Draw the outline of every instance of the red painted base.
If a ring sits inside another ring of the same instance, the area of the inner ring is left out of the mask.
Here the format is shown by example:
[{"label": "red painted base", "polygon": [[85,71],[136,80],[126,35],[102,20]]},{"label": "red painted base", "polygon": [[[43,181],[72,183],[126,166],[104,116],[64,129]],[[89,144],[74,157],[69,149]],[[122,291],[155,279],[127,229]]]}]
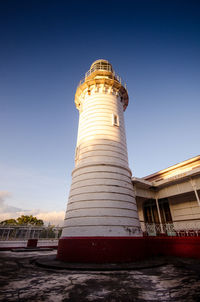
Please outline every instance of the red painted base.
[{"label": "red painted base", "polygon": [[146,237],[147,244],[148,250],[151,256],[155,256],[159,255],[168,256],[185,257],[190,258],[199,258],[200,260],[200,237]]},{"label": "red painted base", "polygon": [[37,247],[38,239],[28,239],[27,243],[27,247],[32,248],[33,248]]},{"label": "red painted base", "polygon": [[68,262],[81,262],[94,263],[129,262],[144,259],[153,256],[171,256],[195,258],[200,258],[200,237],[64,237],[59,240],[57,259]]},{"label": "red painted base", "polygon": [[145,258],[146,254],[145,247],[145,241],[143,237],[85,237],[64,237],[59,240],[58,248],[57,259],[64,261],[71,262],[87,262],[93,263],[126,262],[137,260]]}]

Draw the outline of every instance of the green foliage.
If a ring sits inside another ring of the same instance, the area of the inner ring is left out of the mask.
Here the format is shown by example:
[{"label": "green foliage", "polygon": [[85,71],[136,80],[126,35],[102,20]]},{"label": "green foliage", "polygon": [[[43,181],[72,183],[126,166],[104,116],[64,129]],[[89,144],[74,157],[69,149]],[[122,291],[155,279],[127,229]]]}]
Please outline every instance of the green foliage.
[{"label": "green foliage", "polygon": [[21,216],[16,219],[17,220],[13,219],[9,219],[1,222],[0,224],[3,225],[30,225],[39,226],[43,226],[44,224],[43,220],[39,219],[38,219],[35,217],[31,215],[21,215]]},{"label": "green foliage", "polygon": [[54,228],[56,227],[54,225],[50,225],[49,223],[48,227],[43,230],[40,234],[40,238],[55,238],[57,237],[57,233]]},{"label": "green foliage", "polygon": [[9,219],[5,220],[1,222],[0,223],[2,225],[17,225],[17,221],[14,219]]}]

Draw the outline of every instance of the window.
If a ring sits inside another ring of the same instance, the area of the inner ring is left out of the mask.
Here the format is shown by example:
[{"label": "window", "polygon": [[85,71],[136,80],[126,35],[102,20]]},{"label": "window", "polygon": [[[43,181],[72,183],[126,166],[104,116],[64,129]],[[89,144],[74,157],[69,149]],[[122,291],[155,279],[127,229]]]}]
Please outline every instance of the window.
[{"label": "window", "polygon": [[149,199],[151,200],[147,200],[144,204],[143,206],[144,208],[144,218],[146,223],[154,223],[159,224],[159,220],[156,204],[155,200],[151,199],[153,200]]},{"label": "window", "polygon": [[172,218],[169,205],[168,199],[167,198],[165,199],[160,199],[159,201],[159,205],[161,217],[162,223],[170,223],[172,222]]},{"label": "window", "polygon": [[114,126],[119,126],[119,120],[118,115],[114,114],[112,116],[112,122]]},{"label": "window", "polygon": [[[159,220],[158,212],[155,200],[151,199],[153,200],[148,200],[144,203],[143,207],[144,211],[144,219],[146,223],[154,223],[158,224],[160,223]],[[172,222],[172,219],[169,204],[168,199],[162,199],[158,200],[158,201],[161,218],[161,221],[163,224]]]}]

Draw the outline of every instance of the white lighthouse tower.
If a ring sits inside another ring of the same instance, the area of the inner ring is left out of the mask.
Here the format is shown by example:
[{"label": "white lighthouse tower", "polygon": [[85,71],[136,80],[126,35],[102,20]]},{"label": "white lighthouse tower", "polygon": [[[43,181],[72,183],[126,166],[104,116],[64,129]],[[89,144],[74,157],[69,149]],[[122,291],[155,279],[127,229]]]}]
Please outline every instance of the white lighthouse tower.
[{"label": "white lighthouse tower", "polygon": [[[124,120],[124,113],[128,104],[128,95],[126,87],[115,73],[110,63],[106,60],[97,60],[92,64],[90,69],[86,74],[84,80],[80,82],[75,95],[75,102],[76,106],[79,111],[79,123],[78,134],[75,158],[75,168],[72,173],[72,181],[62,235],[59,243],[58,254],[57,258],[68,261],[90,260],[88,255],[95,259],[94,254],[96,249],[98,254],[101,249],[105,251],[111,241],[114,240],[116,249],[116,239],[131,238],[141,237],[141,233],[133,187],[131,180],[131,172],[128,165],[128,161],[125,129]],[[88,259],[83,258],[84,253]]]}]

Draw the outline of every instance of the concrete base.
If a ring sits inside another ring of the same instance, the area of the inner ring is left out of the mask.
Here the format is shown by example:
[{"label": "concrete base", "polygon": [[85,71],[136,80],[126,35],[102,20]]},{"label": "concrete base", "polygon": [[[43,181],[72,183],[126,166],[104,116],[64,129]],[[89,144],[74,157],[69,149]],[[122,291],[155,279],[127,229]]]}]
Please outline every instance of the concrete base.
[{"label": "concrete base", "polygon": [[[27,239],[23,239],[25,240],[10,240],[0,241],[0,251],[4,251],[14,249],[22,248],[26,248],[27,246]],[[58,239],[39,239],[38,238],[37,247],[48,248],[57,248],[58,246]]]},{"label": "concrete base", "polygon": [[[1,280],[0,301],[4,302],[41,301],[48,302],[52,301],[81,302],[97,301],[116,302],[145,302],[149,301],[154,302],[195,302],[199,301],[200,293],[200,260],[178,258],[156,257],[155,262],[150,259],[133,263],[120,263],[116,265],[104,264],[93,265],[68,263],[54,260],[57,252],[48,252],[28,253],[26,256],[22,254],[13,253],[9,252],[0,252],[0,274]],[[102,272],[101,268],[105,269]]]},{"label": "concrete base", "polygon": [[59,260],[68,262],[91,263],[111,263],[130,262],[140,260],[154,256],[170,256],[194,258],[200,259],[200,237],[64,237],[59,240],[57,259]]},{"label": "concrete base", "polygon": [[43,248],[37,247],[39,248],[35,247],[37,248],[31,248],[27,247],[25,248],[19,248],[11,249],[12,252],[35,252],[48,251],[52,251],[55,249],[51,248]]},{"label": "concrete base", "polygon": [[95,272],[102,271],[122,271],[137,270],[153,268],[163,266],[167,264],[168,260],[163,257],[150,258],[142,261],[129,262],[121,263],[123,262],[117,263],[81,263],[67,262],[59,261],[56,257],[51,255],[52,256],[48,256],[45,258],[40,258],[36,259],[36,264],[41,267],[54,269],[78,271],[97,271]]}]

